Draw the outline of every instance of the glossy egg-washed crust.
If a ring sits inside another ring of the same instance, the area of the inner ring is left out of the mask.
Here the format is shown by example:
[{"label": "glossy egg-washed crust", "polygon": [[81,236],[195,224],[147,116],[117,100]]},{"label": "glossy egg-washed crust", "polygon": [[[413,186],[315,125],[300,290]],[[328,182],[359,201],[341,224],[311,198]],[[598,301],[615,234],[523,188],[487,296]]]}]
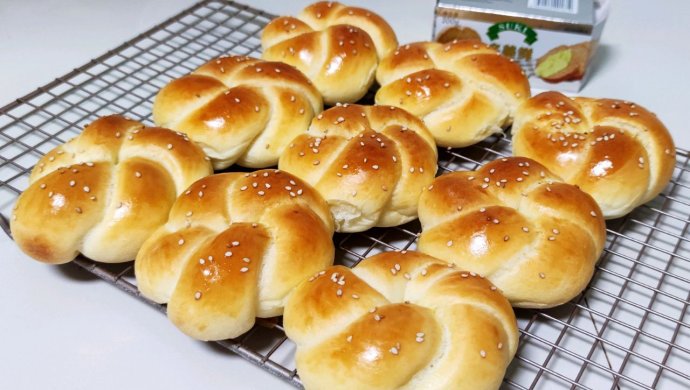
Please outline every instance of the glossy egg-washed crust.
[{"label": "glossy egg-washed crust", "polygon": [[95,261],[113,263],[133,260],[143,241],[157,228],[164,223],[176,196],[194,181],[212,173],[211,165],[201,149],[183,135],[167,129],[144,127],[141,123],[116,115],[101,118],[86,126],[79,136],[51,150],[37,162],[29,178],[30,185],[18,198],[11,220],[11,231],[18,246],[28,255],[41,262],[59,264],[73,260],[80,252]]},{"label": "glossy egg-washed crust", "polygon": [[280,159],[279,167],[300,177],[315,187],[329,203],[338,232],[363,231],[375,226],[397,226],[416,218],[418,200],[423,188],[430,184],[434,177],[437,167],[437,151],[431,135],[421,120],[401,109],[390,106],[368,106],[345,104],[328,109],[316,117],[307,132],[294,139]]},{"label": "glossy egg-washed crust", "polygon": [[289,65],[278,62],[270,62],[242,56],[232,56],[213,59],[190,74],[170,82],[156,96],[153,107],[153,119],[156,124],[183,132],[200,145],[211,159],[215,169],[223,169],[235,163],[249,168],[263,168],[276,165],[279,156],[292,138],[305,131],[314,116],[323,110],[321,95],[312,84],[300,71]]},{"label": "glossy egg-washed crust", "polygon": [[515,317],[509,303],[492,284],[477,274],[459,270],[442,261],[417,252],[404,251],[382,253],[364,260],[354,268],[335,266],[318,273],[298,286],[289,298],[285,308],[284,325],[287,336],[297,344],[296,361],[301,380],[307,389],[443,389],[448,388],[471,389],[497,389],[517,348],[518,334]]},{"label": "glossy egg-washed crust", "polygon": [[474,40],[461,40],[444,44],[433,42],[420,42],[401,46],[382,60],[375,75],[381,87],[376,95],[376,103],[401,107],[424,120],[439,146],[462,147],[476,143],[495,133],[503,132],[502,128],[511,124],[518,105],[530,97],[530,89],[527,79],[519,65],[485,44]]},{"label": "glossy egg-washed crust", "polygon": [[569,183],[576,185],[595,198],[607,219],[621,217],[639,205],[648,202],[660,193],[671,179],[675,164],[675,147],[671,136],[665,126],[653,113],[634,103],[610,99],[597,99],[580,97],[571,99],[558,92],[545,92],[532,98],[519,107],[512,130],[514,154],[535,159]]},{"label": "glossy egg-washed crust", "polygon": [[167,303],[168,318],[182,331],[192,337],[203,340],[220,340],[239,336],[252,327],[256,317],[273,317],[282,314],[285,296],[303,279],[332,264],[334,255],[333,224],[327,204],[313,188],[293,175],[276,170],[263,170],[252,173],[228,173],[212,175],[195,182],[175,201],[166,224],[159,228],[144,244],[135,261],[135,273],[139,289],[144,296],[156,302]]},{"label": "glossy egg-washed crust", "polygon": [[524,157],[511,157],[492,161],[476,171],[455,172],[439,176],[421,197],[419,207],[419,217],[423,229],[419,241],[419,250],[485,276],[501,290],[514,306],[536,308],[551,307],[567,302],[583,290],[593,275],[594,267],[605,245],[605,223],[600,209],[592,197],[574,186],[564,182],[539,163]]},{"label": "glossy egg-washed crust", "polygon": [[374,81],[375,70],[380,59],[392,52],[398,45],[394,31],[382,17],[366,9],[345,6],[337,2],[317,2],[305,8],[298,17],[283,16],[273,20],[264,28],[261,39],[264,59],[285,62],[296,67],[313,80],[327,104],[334,104],[338,102],[355,102],[364,96]]}]

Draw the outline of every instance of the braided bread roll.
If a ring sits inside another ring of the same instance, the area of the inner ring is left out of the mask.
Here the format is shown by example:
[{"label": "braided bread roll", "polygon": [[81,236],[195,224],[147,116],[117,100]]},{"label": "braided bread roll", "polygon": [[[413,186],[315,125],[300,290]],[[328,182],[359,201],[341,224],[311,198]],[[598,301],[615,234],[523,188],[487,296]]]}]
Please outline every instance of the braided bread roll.
[{"label": "braided bread roll", "polygon": [[366,106],[345,104],[327,110],[315,118],[307,132],[294,139],[280,159],[279,167],[294,174],[314,186],[328,201],[338,232],[359,232],[373,227],[396,226],[416,219],[418,202],[422,189],[433,181],[437,166],[437,152],[431,135],[419,119],[401,109],[387,106]]},{"label": "braided bread roll", "polygon": [[623,216],[638,206],[651,200],[661,192],[671,179],[676,161],[674,143],[667,129],[656,116],[644,108],[633,103],[609,99],[577,98],[571,99],[558,92],[545,92],[532,98],[519,107],[512,130],[514,154],[534,158],[569,183],[576,185],[594,197],[603,211],[605,218],[615,218]]},{"label": "braided bread roll", "polygon": [[101,118],[88,125],[79,136],[53,149],[40,159],[32,171],[29,179],[30,185],[19,197],[11,220],[11,231],[15,241],[24,252],[35,259],[45,263],[60,264],[73,260],[79,252],[97,262],[116,263],[132,260],[146,238],[165,221],[176,196],[194,181],[213,172],[201,149],[182,135],[166,129],[144,127],[141,123],[116,115]]},{"label": "braided bread roll", "polygon": [[354,268],[335,266],[320,272],[297,287],[286,304],[284,322],[285,333],[297,344],[296,360],[298,373],[306,389],[497,389],[517,348],[518,334],[516,319],[508,301],[486,280],[475,274],[454,269],[444,262],[420,253],[403,251],[382,253],[364,260]]},{"label": "braided bread roll", "polygon": [[573,185],[564,183],[540,164],[527,158],[513,157],[493,161],[474,172],[455,172],[439,176],[421,197],[419,207],[419,217],[423,230],[418,243],[419,250],[485,276],[503,292],[515,307],[541,308],[557,306],[570,300],[583,290],[593,275],[595,265],[605,245],[605,224],[600,210],[593,198]]},{"label": "braided bread roll", "polygon": [[265,27],[261,40],[264,59],[285,62],[296,67],[310,78],[323,96],[325,103],[332,105],[338,102],[355,102],[364,96],[373,83],[375,73],[379,60],[394,50],[398,43],[394,32],[388,23],[378,15],[366,9],[345,6],[337,2],[317,2],[305,8],[297,18],[287,16],[276,18]]},{"label": "braided bread roll", "polygon": [[382,87],[376,94],[376,103],[398,106],[423,119],[440,147],[463,147],[477,143],[495,133],[501,133],[503,128],[510,125],[518,105],[530,97],[530,86],[520,66],[483,43],[473,40],[461,40],[444,44],[432,42],[420,42],[402,46],[382,60],[376,74],[377,80]]},{"label": "braided bread roll", "polygon": [[255,317],[273,317],[282,314],[285,297],[298,283],[310,275],[332,264],[334,255],[333,224],[326,203],[312,187],[290,174],[275,170],[264,170],[251,173],[229,173],[210,176],[196,182],[176,200],[167,223],[158,229],[144,244],[135,261],[135,272],[140,292],[146,297],[158,303],[167,303],[168,318],[186,334],[200,340],[219,340],[236,337],[246,332],[254,325]]},{"label": "braided bread roll", "polygon": [[186,133],[191,139],[200,144],[213,163],[214,169],[223,169],[235,163],[249,168],[262,168],[276,165],[279,157],[290,140],[307,128],[313,116],[322,111],[323,105],[320,94],[303,74],[291,66],[277,62],[268,62],[242,56],[215,58],[192,73],[172,81],[157,94],[153,107],[153,119],[156,124]]}]

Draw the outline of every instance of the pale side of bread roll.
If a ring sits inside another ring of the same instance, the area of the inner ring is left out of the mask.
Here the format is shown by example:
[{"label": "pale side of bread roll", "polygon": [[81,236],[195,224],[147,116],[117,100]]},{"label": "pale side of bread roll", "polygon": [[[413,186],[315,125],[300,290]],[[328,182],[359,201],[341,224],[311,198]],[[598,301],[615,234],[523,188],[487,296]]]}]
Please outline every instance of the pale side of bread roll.
[{"label": "pale side of bread roll", "polygon": [[280,159],[279,167],[298,176],[315,187],[329,203],[338,232],[358,232],[377,226],[396,226],[416,219],[418,200],[423,188],[431,183],[437,169],[437,151],[430,133],[419,119],[401,109],[390,106],[367,106],[346,104],[331,108],[315,118],[307,132],[293,140]]},{"label": "pale side of bread roll", "polygon": [[363,97],[372,85],[379,60],[393,51],[398,44],[394,31],[382,17],[366,9],[346,6],[337,2],[317,2],[305,8],[298,17],[280,17],[270,22],[265,28],[262,35],[263,59],[285,62],[296,67],[313,80],[327,104],[354,102]]},{"label": "pale side of bread roll", "polygon": [[420,251],[453,263],[460,267],[483,275],[499,288],[515,307],[542,308],[560,305],[577,296],[587,285],[593,274],[595,265],[604,248],[606,233],[604,220],[600,209],[592,197],[575,186],[565,183],[539,163],[524,157],[511,157],[492,161],[476,171],[454,172],[439,176],[420,198],[419,217],[423,228],[418,245]]},{"label": "pale side of bread roll", "polygon": [[417,252],[404,251],[382,253],[366,259],[352,269],[340,265],[328,268],[300,284],[291,295],[286,305],[283,323],[287,336],[297,344],[296,358],[297,370],[306,389],[498,389],[506,370],[517,349],[518,333],[515,316],[509,303],[492,284],[477,274],[458,270],[439,260]]},{"label": "pale side of bread roll", "polygon": [[323,110],[323,105],[320,94],[308,79],[294,67],[278,62],[269,62],[241,56],[219,57],[210,61],[190,74],[170,82],[156,96],[153,107],[153,119],[156,124],[183,132],[200,145],[211,159],[215,169],[223,169],[235,163],[249,168],[263,168],[277,165],[278,158],[290,140],[305,130],[314,116]]},{"label": "pale side of bread roll", "polygon": [[473,40],[462,40],[444,44],[433,42],[419,42],[402,46],[383,59],[377,71],[376,78],[381,87],[376,95],[376,103],[398,106],[423,119],[440,147],[464,147],[477,143],[493,134],[502,132],[503,128],[510,125],[518,105],[530,97],[530,89],[527,79],[519,65],[483,43]]},{"label": "pale side of bread roll", "polygon": [[219,340],[236,337],[246,332],[254,325],[255,317],[274,317],[282,314],[286,295],[302,280],[332,264],[334,255],[333,224],[326,202],[311,186],[290,174],[276,170],[264,170],[251,173],[228,173],[212,175],[195,182],[176,200],[166,224],[161,227],[144,243],[135,261],[135,273],[140,293],[157,303],[167,303],[168,318],[185,334],[200,340]]},{"label": "pale side of bread roll", "polygon": [[663,124],[653,113],[634,103],[610,99],[597,99],[581,97],[571,99],[558,92],[545,92],[532,98],[519,107],[512,130],[514,154],[535,159],[569,183],[576,185],[595,198],[607,219],[620,217],[657,196],[671,180],[675,164],[675,147],[671,135]]},{"label": "pale side of bread roll", "polygon": [[101,118],[88,125],[80,135],[66,143],[55,148],[42,157],[31,172],[29,187],[19,196],[11,220],[11,230],[14,240],[25,253],[41,262],[59,264],[71,261],[80,253],[95,261],[113,263],[133,260],[139,248],[147,237],[165,221],[176,196],[194,181],[212,173],[212,166],[201,149],[183,135],[167,129],[144,127],[141,123],[116,115]]}]

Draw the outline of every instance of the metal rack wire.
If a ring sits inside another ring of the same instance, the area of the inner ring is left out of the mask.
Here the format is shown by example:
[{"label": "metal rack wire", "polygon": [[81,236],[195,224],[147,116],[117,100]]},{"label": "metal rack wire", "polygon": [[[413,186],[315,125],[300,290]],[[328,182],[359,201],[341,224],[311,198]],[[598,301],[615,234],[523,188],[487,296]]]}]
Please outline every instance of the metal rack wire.
[{"label": "metal rack wire", "polygon": [[[607,246],[591,282],[585,292],[569,303],[551,310],[517,310],[522,343],[506,375],[503,387],[523,389],[594,388],[690,388],[690,233],[690,153],[678,149],[674,178],[662,195],[622,219],[609,222]],[[223,54],[259,55],[261,29],[274,16],[240,4],[215,0],[205,0],[90,62],[0,109],[0,224],[9,235],[7,219],[15,199],[28,184],[28,173],[42,154],[78,134],[84,125],[104,114],[123,113],[149,124],[153,96],[171,79],[186,74],[211,58]],[[281,321],[263,320],[242,338],[218,343],[297,387],[301,385],[294,363],[294,345],[284,334]],[[363,258],[385,250],[415,248],[419,224],[415,222],[397,228],[377,229],[358,234],[336,235],[338,261],[351,266]],[[439,157],[440,172],[476,168],[497,157],[510,154],[509,137],[496,136],[470,148],[458,150],[442,150]],[[133,275],[133,265],[100,265],[80,257],[74,263],[141,300]],[[147,301],[163,313],[166,307]]]}]

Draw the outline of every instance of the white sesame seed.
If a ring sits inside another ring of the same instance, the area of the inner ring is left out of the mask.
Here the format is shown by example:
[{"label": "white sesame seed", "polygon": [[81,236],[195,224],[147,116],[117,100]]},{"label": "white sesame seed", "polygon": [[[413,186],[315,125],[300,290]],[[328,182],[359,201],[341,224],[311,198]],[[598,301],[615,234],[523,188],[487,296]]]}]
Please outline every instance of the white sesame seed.
[{"label": "white sesame seed", "polygon": [[141,172],[137,171],[136,170],[135,175],[137,178],[141,178],[142,176]]},{"label": "white sesame seed", "polygon": [[352,340],[352,337],[354,336],[350,335],[346,337],[346,339],[349,344]]},{"label": "white sesame seed", "polygon": [[69,182],[69,186],[72,187],[74,187],[76,183],[74,182],[76,181],[72,180]]},{"label": "white sesame seed", "polygon": [[482,358],[486,358],[486,354],[487,355],[485,350],[480,350],[480,355]]},{"label": "white sesame seed", "polygon": [[597,213],[596,212],[592,210],[591,212],[590,210],[590,214],[592,217],[596,217],[597,215]]},{"label": "white sesame seed", "polygon": [[247,257],[243,257],[242,260],[245,263],[250,263],[251,261],[251,259]]},{"label": "white sesame seed", "polygon": [[352,294],[352,298],[355,299],[359,299],[359,296],[356,294]]},{"label": "white sesame seed", "polygon": [[543,279],[545,278],[545,274],[542,272],[540,272],[539,275],[540,278]]},{"label": "white sesame seed", "polygon": [[234,241],[230,244],[234,247],[236,247],[240,245],[239,241]]},{"label": "white sesame seed", "polygon": [[196,291],[194,295],[194,299],[197,300],[199,300],[201,298],[202,294],[200,291]]},{"label": "white sesame seed", "polygon": [[421,274],[422,276],[426,276],[428,273],[428,271],[425,267],[423,270],[422,268]]},{"label": "white sesame seed", "polygon": [[247,267],[242,267],[240,270],[241,273],[245,273],[249,271],[249,268]]},{"label": "white sesame seed", "polygon": [[398,355],[399,353],[399,352],[398,348],[394,347],[392,347],[389,351],[390,353],[394,355]]},{"label": "white sesame seed", "polygon": [[336,294],[338,297],[342,297],[343,293],[342,289],[339,288],[336,292]]},{"label": "white sesame seed", "polygon": [[452,240],[449,240],[449,242],[448,240],[446,244],[449,248],[450,247],[453,245],[453,241]]},{"label": "white sesame seed", "polygon": [[377,321],[381,321],[382,317],[378,314],[375,314],[374,319]]},{"label": "white sesame seed", "polygon": [[178,245],[180,246],[184,244],[185,242],[185,240],[181,238],[181,239],[178,240]]}]

